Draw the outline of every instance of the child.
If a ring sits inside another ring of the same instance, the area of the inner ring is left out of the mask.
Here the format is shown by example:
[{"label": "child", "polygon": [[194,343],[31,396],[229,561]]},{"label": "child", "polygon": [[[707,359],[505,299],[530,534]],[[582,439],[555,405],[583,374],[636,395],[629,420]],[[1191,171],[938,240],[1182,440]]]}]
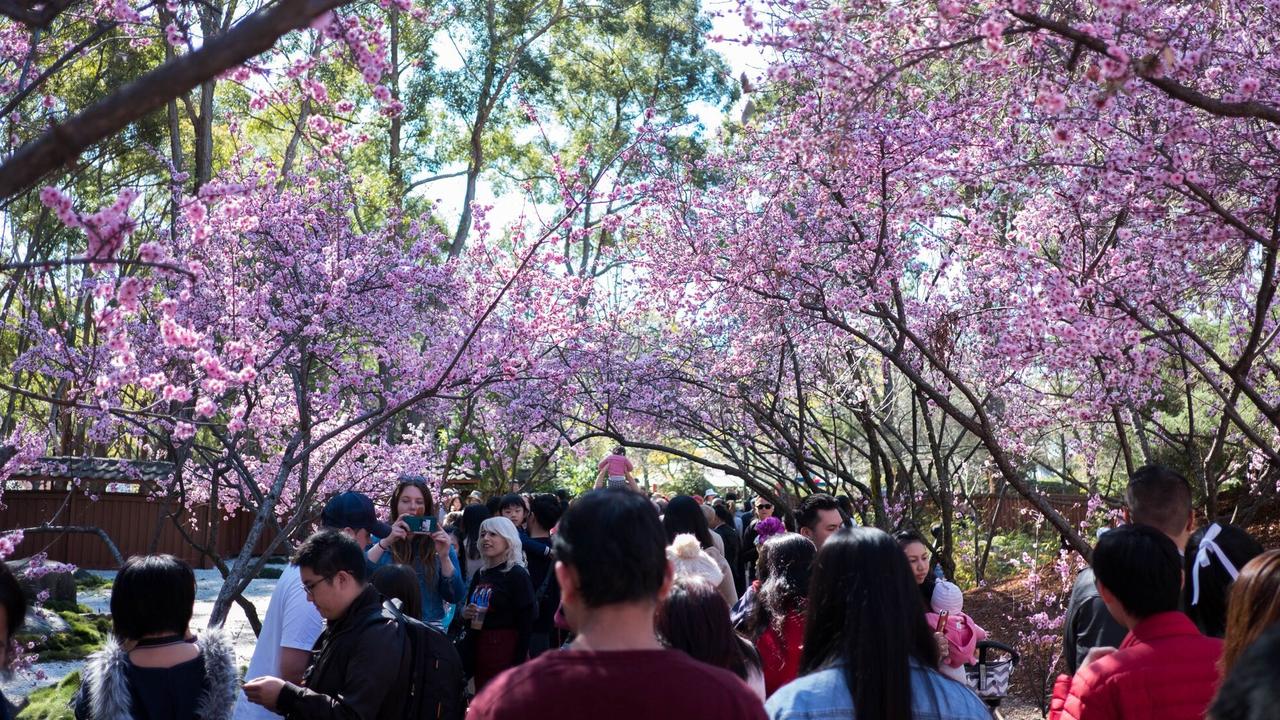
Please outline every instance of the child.
[{"label": "child", "polygon": [[932,612],[926,613],[927,621],[932,629],[938,631],[939,619],[945,612],[946,618],[942,631],[949,645],[949,654],[940,664],[940,672],[961,682],[966,682],[964,665],[976,662],[976,644],[987,637],[987,633],[963,612],[963,594],[958,586],[945,580],[938,580],[934,589],[931,602]]},{"label": "child", "polygon": [[610,488],[628,488],[632,490],[637,490],[633,473],[634,467],[625,454],[625,448],[621,446],[616,446],[612,453],[599,463],[595,489],[599,489],[606,486]]}]

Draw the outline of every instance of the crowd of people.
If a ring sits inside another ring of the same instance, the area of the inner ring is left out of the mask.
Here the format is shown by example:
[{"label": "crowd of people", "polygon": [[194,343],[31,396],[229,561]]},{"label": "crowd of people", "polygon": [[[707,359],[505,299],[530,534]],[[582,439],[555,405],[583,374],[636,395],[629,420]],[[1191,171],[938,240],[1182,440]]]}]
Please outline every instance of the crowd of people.
[{"label": "crowd of people", "polygon": [[[913,529],[896,533],[856,526],[845,500],[814,493],[790,509],[762,495],[746,507],[712,489],[699,496],[647,497],[638,491],[626,455],[616,452],[600,465],[599,488],[570,501],[563,494],[509,495],[489,499],[446,491],[437,498],[425,477],[402,476],[390,493],[383,521],[369,496],[347,491],[326,502],[318,530],[299,545],[273,591],[252,658],[241,680],[230,644],[218,629],[191,632],[196,579],[187,564],[166,554],[130,558],[114,580],[111,603],[114,638],[85,664],[74,708],[77,719],[460,718],[490,719],[647,718],[671,713],[701,720],[858,718],[975,720],[992,717],[990,709],[971,689],[966,672],[988,632],[965,613],[962,588],[942,577],[928,539]],[[1240,529],[1217,521],[1197,528],[1188,481],[1166,467],[1148,466],[1135,472],[1127,486],[1127,523],[1103,533],[1073,589],[1064,628],[1065,673],[1054,686],[1050,720],[1117,718],[1245,720],[1280,716],[1280,550],[1267,551]],[[0,569],[0,631],[12,638],[26,615],[26,602],[12,574]]]}]

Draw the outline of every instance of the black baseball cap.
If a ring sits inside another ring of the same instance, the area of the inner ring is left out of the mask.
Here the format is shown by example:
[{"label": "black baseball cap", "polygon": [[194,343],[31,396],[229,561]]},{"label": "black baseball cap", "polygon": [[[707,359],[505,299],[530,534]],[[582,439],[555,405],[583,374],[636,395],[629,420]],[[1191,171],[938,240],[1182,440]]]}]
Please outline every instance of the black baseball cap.
[{"label": "black baseball cap", "polygon": [[372,500],[364,494],[353,491],[348,491],[330,498],[321,515],[322,524],[326,527],[340,529],[344,528],[363,529],[383,539],[391,534],[391,527],[377,519]]}]

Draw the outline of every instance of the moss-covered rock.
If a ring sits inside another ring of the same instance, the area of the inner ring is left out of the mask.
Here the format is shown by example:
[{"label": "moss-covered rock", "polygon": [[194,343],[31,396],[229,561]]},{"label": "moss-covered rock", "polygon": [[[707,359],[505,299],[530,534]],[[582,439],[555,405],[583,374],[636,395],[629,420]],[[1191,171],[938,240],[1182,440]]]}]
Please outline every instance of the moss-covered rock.
[{"label": "moss-covered rock", "polygon": [[28,698],[28,704],[17,714],[17,720],[73,720],[74,716],[69,704],[80,684],[80,673],[73,672],[55,685],[33,691]]},{"label": "moss-covered rock", "polygon": [[111,632],[111,621],[109,616],[63,610],[56,613],[67,623],[69,630],[46,636],[18,634],[19,642],[36,642],[34,652],[38,653],[40,661],[62,661],[82,659],[101,647]]}]

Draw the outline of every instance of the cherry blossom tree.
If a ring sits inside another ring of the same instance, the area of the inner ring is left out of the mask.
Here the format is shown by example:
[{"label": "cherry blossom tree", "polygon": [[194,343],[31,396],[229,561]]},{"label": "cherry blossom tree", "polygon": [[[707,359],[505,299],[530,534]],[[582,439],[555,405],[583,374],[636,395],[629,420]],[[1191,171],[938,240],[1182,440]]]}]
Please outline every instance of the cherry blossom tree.
[{"label": "cherry blossom tree", "polygon": [[[827,4],[787,1],[746,7],[747,42],[771,49],[778,58],[756,90],[758,109],[726,151],[654,185],[643,234],[647,285],[686,332],[710,334],[726,359],[780,351],[796,339],[888,363],[931,409],[935,407],[978,443],[1003,480],[1031,501],[1074,548],[1087,555],[1088,543],[1027,483],[1027,461],[1045,456],[1046,441],[1079,427],[1109,427],[1126,469],[1155,457],[1152,425],[1198,477],[1210,500],[1225,478],[1243,473],[1221,459],[1239,445],[1271,465],[1276,459],[1276,367],[1266,353],[1276,334],[1274,255],[1280,235],[1275,174],[1276,68],[1256,29],[1270,27],[1265,6],[1238,2],[1228,14],[1202,3],[937,2]],[[690,184],[697,174],[719,174],[725,181],[703,192]],[[1096,450],[1082,449],[1086,474],[1100,474]],[[1213,431],[1185,427],[1191,417]]]}]

